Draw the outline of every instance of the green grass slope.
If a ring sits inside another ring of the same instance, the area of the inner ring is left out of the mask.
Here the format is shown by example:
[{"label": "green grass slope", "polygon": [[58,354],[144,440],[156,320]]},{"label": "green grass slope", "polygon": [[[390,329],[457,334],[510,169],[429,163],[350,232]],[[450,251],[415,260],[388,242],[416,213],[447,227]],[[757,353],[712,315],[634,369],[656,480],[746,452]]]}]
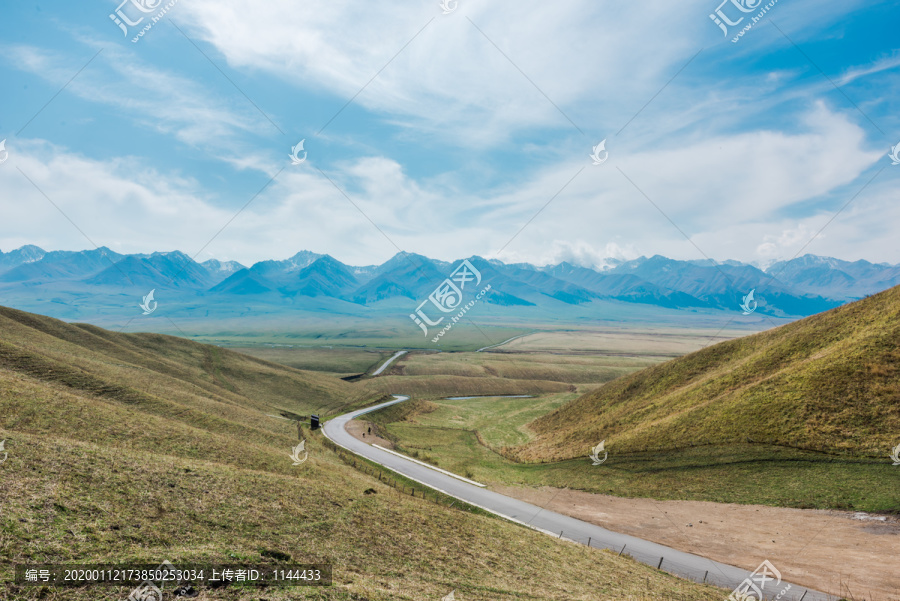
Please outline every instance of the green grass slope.
[{"label": "green grass slope", "polygon": [[454,589],[459,601],[530,599],[634,600],[719,599],[724,591],[688,583],[622,557],[554,539],[495,518],[409,496],[348,465],[315,433],[306,432],[308,460],[295,467],[288,455],[297,438],[296,423],[276,416],[282,411],[302,415],[320,407],[333,412],[368,401],[354,386],[325,376],[276,365],[220,349],[165,336],[115,333],[0,308],[0,436],[9,457],[0,464],[0,599],[98,600],[126,598],[132,587],[28,588],[11,585],[14,563],[206,563],[271,562],[271,557],[289,556],[293,562],[330,562],[335,570],[332,588],[204,589],[202,599],[302,599],[362,601],[439,599]]},{"label": "green grass slope", "polygon": [[278,408],[302,413],[311,409],[338,410],[361,393],[343,381],[311,372],[305,372],[208,345],[199,344],[179,338],[154,334],[121,334],[82,324],[69,324],[50,318],[0,307],[0,367],[24,373],[48,383],[91,391],[105,398],[148,407],[210,410],[220,413],[272,410]]},{"label": "green grass slope", "polygon": [[612,455],[698,446],[759,443],[854,456],[885,458],[900,441],[900,286],[865,299],[769,331],[725,342],[615,380],[530,423],[538,437],[519,447],[507,450],[510,455],[525,461],[552,461],[586,456],[590,448],[603,440]]}]

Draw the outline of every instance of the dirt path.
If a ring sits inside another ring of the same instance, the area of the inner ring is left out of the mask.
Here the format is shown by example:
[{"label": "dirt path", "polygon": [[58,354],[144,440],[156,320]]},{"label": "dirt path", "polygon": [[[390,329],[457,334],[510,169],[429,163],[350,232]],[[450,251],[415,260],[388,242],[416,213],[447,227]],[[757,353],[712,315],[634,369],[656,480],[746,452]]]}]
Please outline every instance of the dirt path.
[{"label": "dirt path", "polygon": [[635,536],[747,569],[749,574],[766,558],[778,568],[784,579],[851,599],[871,601],[900,601],[900,519],[852,512],[788,509],[761,506],[689,501],[656,501],[648,499],[632,499],[545,487],[537,489],[507,486],[491,486],[490,490],[619,532]]}]

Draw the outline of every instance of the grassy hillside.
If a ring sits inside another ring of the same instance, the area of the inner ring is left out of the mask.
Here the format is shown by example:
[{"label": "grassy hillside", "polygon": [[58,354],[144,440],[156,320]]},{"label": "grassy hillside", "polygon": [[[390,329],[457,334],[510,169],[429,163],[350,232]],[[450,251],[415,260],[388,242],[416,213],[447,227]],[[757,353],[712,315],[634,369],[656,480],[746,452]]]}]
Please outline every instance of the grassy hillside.
[{"label": "grassy hillside", "polygon": [[317,409],[336,412],[346,405],[366,403],[367,397],[347,383],[195,343],[159,335],[120,334],[0,308],[0,434],[9,456],[0,466],[0,599],[124,599],[131,588],[100,587],[72,589],[17,588],[10,583],[13,564],[26,562],[109,563],[267,562],[267,557],[289,555],[294,562],[330,562],[334,567],[334,587],[203,591],[203,599],[304,599],[361,601],[439,599],[454,589],[459,601],[530,599],[719,599],[724,591],[685,582],[624,558],[551,538],[497,519],[411,497],[346,464],[314,433],[305,432],[309,460],[295,467],[287,454],[298,438],[295,424],[278,413],[306,414]]},{"label": "grassy hillside", "polygon": [[524,445],[507,451],[521,461],[551,461],[585,456],[591,447],[605,438],[611,455],[649,450],[663,450],[710,444],[761,443],[856,456],[885,458],[900,438],[900,286],[860,301],[765,332],[719,344],[614,381],[538,419],[529,425],[538,436]]},{"label": "grassy hillside", "polygon": [[[770,505],[797,508],[843,509],[900,514],[900,471],[887,456],[900,441],[898,379],[898,290],[893,290],[865,301],[765,333],[731,341],[658,365],[648,359],[539,353],[448,353],[404,356],[390,371],[390,376],[364,382],[366,386],[391,384],[392,390],[414,395],[406,405],[368,415],[380,434],[408,453],[487,484],[559,487],[629,497]],[[470,394],[533,394],[527,399],[476,398],[452,400],[436,397],[435,386],[453,383]],[[603,439],[610,454],[602,468],[593,466],[587,453]],[[648,336],[642,348],[636,335],[629,339],[630,350],[658,347],[658,341]],[[563,333],[569,342],[588,341],[592,332]],[[527,389],[550,381],[576,387]]]},{"label": "grassy hillside", "polygon": [[301,413],[318,407],[326,410],[340,408],[360,392],[340,380],[293,369],[233,352],[168,336],[152,334],[121,334],[84,324],[68,324],[49,318],[0,307],[0,367],[26,373],[43,381],[73,388],[90,390],[105,398],[160,409],[177,405],[181,409],[213,409],[217,412],[284,409]]}]

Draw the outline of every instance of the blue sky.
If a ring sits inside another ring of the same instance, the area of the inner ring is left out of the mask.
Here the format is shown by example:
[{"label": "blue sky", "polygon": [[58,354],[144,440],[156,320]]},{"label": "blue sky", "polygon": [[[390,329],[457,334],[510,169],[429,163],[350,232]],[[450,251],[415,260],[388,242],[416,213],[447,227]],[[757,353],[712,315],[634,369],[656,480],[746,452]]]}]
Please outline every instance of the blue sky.
[{"label": "blue sky", "polygon": [[[718,1],[642,2],[459,0],[447,15],[436,0],[409,2],[179,0],[135,43],[130,40],[167,2],[130,0],[120,10],[131,19],[145,18],[125,35],[110,18],[120,2],[7,2],[0,10],[0,133],[9,155],[0,168],[0,250],[32,242],[50,250],[108,246],[122,253],[179,249],[202,260],[287,258],[302,248],[329,254],[350,264],[379,264],[401,249],[447,260],[476,255],[543,264],[562,260],[601,266],[606,258],[660,254],[683,259],[710,257],[764,263],[805,253],[900,263],[895,231],[900,218],[897,188],[900,170],[887,155],[900,140],[900,52],[896,34],[900,2],[821,3],[780,0],[735,43],[710,20]],[[720,9],[742,27],[767,3],[733,0]],[[594,166],[588,154],[604,138],[609,159]],[[303,138],[307,161],[293,166],[288,154]]]}]

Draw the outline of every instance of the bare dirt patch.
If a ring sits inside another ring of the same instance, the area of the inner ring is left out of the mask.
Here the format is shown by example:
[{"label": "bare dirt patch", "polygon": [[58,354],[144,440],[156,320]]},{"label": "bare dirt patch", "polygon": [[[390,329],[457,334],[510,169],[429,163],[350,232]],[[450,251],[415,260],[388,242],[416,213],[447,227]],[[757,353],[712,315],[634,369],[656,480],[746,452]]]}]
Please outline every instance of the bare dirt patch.
[{"label": "bare dirt patch", "polygon": [[548,487],[528,488],[509,486],[490,486],[497,492],[622,533],[642,538],[752,571],[766,558],[780,570],[785,580],[848,598],[876,601],[900,601],[900,572],[897,568],[900,555],[900,518],[842,511],[807,510],[693,501],[661,501],[625,498]]},{"label": "bare dirt patch", "polygon": [[685,328],[646,328],[624,327],[622,328],[581,328],[571,331],[551,331],[529,334],[515,339],[493,350],[526,352],[543,351],[576,354],[582,352],[630,356],[653,356],[672,357],[679,356],[701,349],[713,342],[720,342],[752,333],[745,330],[691,329]]},{"label": "bare dirt patch", "polygon": [[347,432],[356,438],[368,444],[377,444],[383,447],[394,450],[394,446],[392,442],[378,436],[378,429],[376,425],[367,421],[354,419],[347,423],[345,428]]}]

